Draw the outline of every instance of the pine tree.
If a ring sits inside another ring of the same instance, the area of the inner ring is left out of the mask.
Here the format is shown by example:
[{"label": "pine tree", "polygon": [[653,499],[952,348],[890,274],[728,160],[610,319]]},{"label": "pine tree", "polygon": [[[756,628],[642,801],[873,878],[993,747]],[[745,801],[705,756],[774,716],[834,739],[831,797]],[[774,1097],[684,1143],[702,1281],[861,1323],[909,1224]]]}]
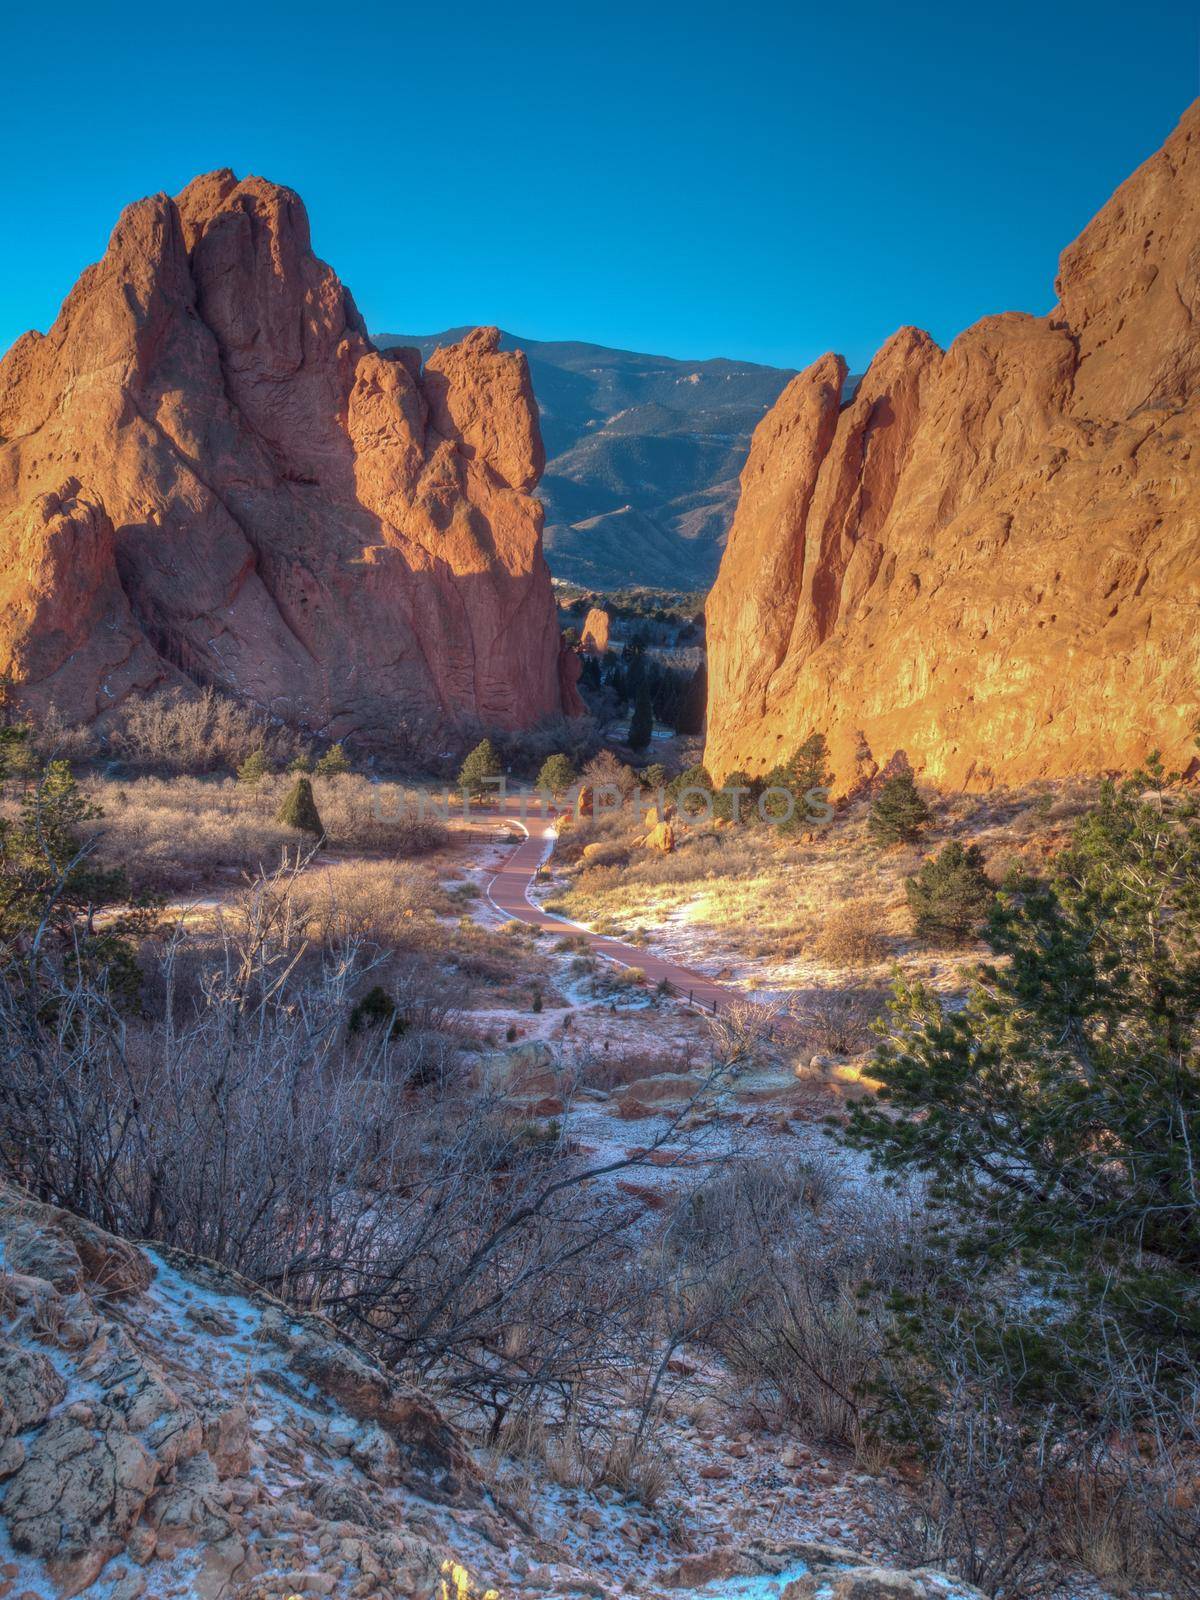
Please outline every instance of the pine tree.
[{"label": "pine tree", "polygon": [[91,907],[105,904],[124,888],[124,874],[95,868],[86,852],[83,829],[103,813],[81,793],[67,761],[49,762],[32,789],[23,797],[16,819],[0,819],[0,938],[34,927],[46,912],[65,928],[73,917]]},{"label": "pine tree", "polygon": [[[766,795],[763,806],[766,816],[790,831],[806,827],[812,823],[810,794],[815,790],[826,794],[834,781],[828,767],[828,746],[823,734],[814,731],[797,749],[789,760],[771,769],[759,783],[759,792]],[[786,790],[791,797],[791,802],[782,793],[766,794],[771,790]]]},{"label": "pine tree", "polygon": [[677,802],[681,811],[689,815],[702,815],[711,806],[715,815],[715,802],[710,798],[707,802],[689,791],[704,791],[711,797],[714,789],[712,778],[703,764],[697,764],[682,771],[668,786],[668,791]]},{"label": "pine tree", "polygon": [[704,732],[707,698],[707,671],[705,662],[701,661],[684,690],[675,723],[675,732],[682,736],[695,736]]},{"label": "pine tree", "polygon": [[758,784],[747,773],[736,770],[727,775],[719,790],[715,791],[714,814],[718,819],[745,822],[753,819],[753,810],[758,791]]},{"label": "pine tree", "polygon": [[357,1034],[365,1030],[387,1023],[390,1038],[399,1038],[409,1029],[411,1023],[402,1014],[392,996],[381,985],[375,985],[353,1006],[349,1018],[349,1030],[351,1034]]},{"label": "pine tree", "polygon": [[1200,1359],[1200,1207],[1196,1200],[1195,1133],[1200,1121],[1200,804],[1181,787],[1163,791],[1163,774],[1156,767],[1119,786],[1107,785],[1095,809],[1080,821],[1049,882],[1012,879],[997,898],[986,935],[1000,962],[980,968],[964,1006],[950,1011],[926,987],[897,982],[888,1032],[870,1071],[883,1091],[853,1108],[849,1137],[886,1170],[920,1172],[932,1203],[954,1218],[945,1239],[981,1283],[1019,1268],[1046,1284],[1046,1296],[1005,1302],[1032,1322],[1025,1353],[1056,1349],[1059,1375],[1074,1380],[1104,1358],[1096,1337],[1096,1314],[1120,1325],[1121,1352],[1146,1350],[1167,1381],[1181,1350],[1185,1364]]},{"label": "pine tree", "polygon": [[237,768],[238,781],[256,790],[272,771],[271,766],[262,747],[258,747],[250,752]]},{"label": "pine tree", "polygon": [[994,897],[995,886],[986,874],[982,851],[974,843],[965,847],[957,841],[950,841],[937,856],[926,859],[917,874],[906,879],[906,892],[917,935],[953,942],[961,942],[978,933],[986,919]]},{"label": "pine tree", "polygon": [[307,776],[298,775],[276,814],[276,821],[283,825],[312,834],[319,839],[325,839],[325,830],[315,803],[311,781]]},{"label": "pine tree", "polygon": [[340,741],[339,742],[332,745],[316,763],[316,774],[325,777],[337,776],[347,773],[351,770],[351,764]]},{"label": "pine tree", "polygon": [[0,727],[0,780],[8,776],[29,776],[36,763],[32,748],[32,727],[26,723]]},{"label": "pine tree", "polygon": [[833,785],[833,776],[829,769],[829,753],[825,736],[819,732],[814,732],[798,747],[789,764],[794,791],[801,799],[811,791],[816,789],[828,791]]},{"label": "pine tree", "polygon": [[578,781],[578,775],[571,761],[565,754],[555,753],[546,758],[539,772],[536,785],[538,789],[547,791],[556,797],[568,790]]},{"label": "pine tree", "polygon": [[930,815],[928,808],[918,791],[911,771],[904,770],[885,780],[872,801],[868,821],[869,830],[874,841],[881,845],[916,841],[929,821]]},{"label": "pine tree", "polygon": [[497,753],[490,739],[485,738],[470,752],[464,761],[459,773],[459,787],[468,795],[479,798],[493,787],[487,780],[499,778],[503,770]]},{"label": "pine tree", "polygon": [[314,769],[314,759],[310,748],[304,747],[296,754],[288,764],[288,772],[294,774],[311,774]]},{"label": "pine tree", "polygon": [[628,743],[631,749],[636,751],[646,749],[652,741],[654,723],[654,716],[650,690],[647,682],[643,679],[637,689],[636,699],[628,734]]},{"label": "pine tree", "polygon": [[713,791],[714,787],[713,781],[706,767],[701,764],[695,764],[679,773],[669,784],[669,790],[673,797],[677,797],[684,789],[695,788]]},{"label": "pine tree", "polygon": [[148,932],[154,916],[150,901],[142,897],[95,929],[91,919],[96,909],[131,900],[124,871],[96,867],[89,852],[86,825],[102,817],[102,811],[81,793],[67,761],[50,761],[24,796],[15,817],[0,818],[0,941],[12,949],[36,949],[29,937],[41,929],[31,978],[38,984],[37,964],[50,950],[68,971],[89,978],[123,1000],[135,1001],[142,984],[133,941]]}]

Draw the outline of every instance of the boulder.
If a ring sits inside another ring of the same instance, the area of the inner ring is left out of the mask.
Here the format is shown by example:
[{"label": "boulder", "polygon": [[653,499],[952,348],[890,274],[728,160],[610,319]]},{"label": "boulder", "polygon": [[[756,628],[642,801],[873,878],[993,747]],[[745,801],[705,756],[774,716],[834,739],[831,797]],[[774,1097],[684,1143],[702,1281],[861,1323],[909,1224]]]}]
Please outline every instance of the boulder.
[{"label": "boulder", "polygon": [[608,651],[610,638],[610,614],[602,608],[592,606],[586,615],[581,634],[581,646],[585,653],[596,656],[602,656]]},{"label": "boulder", "polygon": [[540,1092],[554,1087],[557,1057],[552,1046],[544,1040],[526,1040],[500,1050],[485,1052],[479,1059],[479,1081],[490,1090],[506,1092],[534,1085]]},{"label": "boulder", "polygon": [[397,1446],[397,1469],[407,1480],[447,1498],[473,1492],[477,1475],[462,1440],[424,1396],[389,1375],[365,1354],[337,1336],[317,1318],[293,1318],[281,1311],[267,1320],[274,1338],[288,1350],[287,1366],[356,1420],[377,1424]]},{"label": "boulder", "polygon": [[662,1579],[669,1587],[710,1588],[716,1593],[716,1585],[729,1580],[773,1577],[782,1581],[781,1600],[985,1600],[980,1591],[962,1581],[928,1569],[901,1570],[864,1563],[860,1555],[848,1549],[812,1542],[775,1543],[756,1539],[742,1546],[727,1547],[686,1557]]},{"label": "boulder", "polygon": [[151,1283],[152,1266],[142,1251],[91,1222],[68,1211],[28,1200],[16,1190],[6,1189],[0,1197],[0,1237],[10,1269],[45,1281],[62,1290],[78,1290],[86,1284],[91,1291],[114,1299],[138,1293]]},{"label": "boulder", "polygon": [[8,1440],[13,1435],[42,1424],[67,1393],[66,1383],[48,1358],[43,1353],[0,1339],[0,1440]]},{"label": "boulder", "polygon": [[622,865],[627,862],[629,854],[627,847],[619,841],[609,841],[601,840],[591,842],[583,847],[582,859],[586,864],[594,866]]},{"label": "boulder", "polygon": [[613,1091],[617,1114],[627,1120],[643,1117],[659,1106],[688,1104],[699,1092],[705,1082],[698,1073],[663,1073],[645,1077]]},{"label": "boulder", "polygon": [[[200,1600],[278,1600],[280,1593],[377,1593],[385,1600],[434,1591],[447,1536],[428,1518],[432,1501],[501,1549],[498,1514],[487,1504],[466,1444],[425,1398],[395,1378],[322,1318],[287,1308],[231,1270],[166,1247],[143,1251],[11,1188],[0,1186],[0,1233],[7,1271],[0,1276],[0,1523],[16,1560],[4,1564],[0,1591],[77,1595],[186,1594]],[[111,1294],[107,1263],[126,1271],[125,1293]],[[54,1278],[11,1270],[10,1246],[26,1267]]]},{"label": "boulder", "polygon": [[55,1575],[57,1592],[64,1597],[75,1595],[92,1583],[108,1559],[123,1547],[124,1537],[141,1513],[158,1480],[158,1466],[151,1451],[127,1430],[123,1417],[106,1407],[75,1408],[51,1420],[26,1446],[25,1462],[8,1484],[4,1500],[4,1517],[14,1549],[46,1561]]},{"label": "boulder", "polygon": [[676,847],[676,836],[673,823],[662,819],[642,838],[641,843],[644,848],[664,853],[673,853]]}]

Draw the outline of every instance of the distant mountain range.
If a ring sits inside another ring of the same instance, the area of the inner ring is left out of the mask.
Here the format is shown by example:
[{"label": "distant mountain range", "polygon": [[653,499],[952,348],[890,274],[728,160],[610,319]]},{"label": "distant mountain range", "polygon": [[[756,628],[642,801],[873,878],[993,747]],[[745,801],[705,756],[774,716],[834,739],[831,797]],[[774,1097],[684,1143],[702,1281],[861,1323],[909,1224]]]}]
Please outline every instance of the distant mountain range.
[{"label": "distant mountain range", "polygon": [[[546,551],[553,576],[593,587],[610,588],[632,583],[675,588],[705,588],[714,580],[737,499],[739,474],[747,456],[752,431],[794,373],[788,370],[723,359],[690,362],[576,342],[541,342],[503,332],[500,348],[526,351],[549,461],[538,493],[546,505]],[[460,327],[432,335],[383,334],[375,337],[379,346],[412,345],[426,358],[439,346],[458,342],[468,330]]]}]

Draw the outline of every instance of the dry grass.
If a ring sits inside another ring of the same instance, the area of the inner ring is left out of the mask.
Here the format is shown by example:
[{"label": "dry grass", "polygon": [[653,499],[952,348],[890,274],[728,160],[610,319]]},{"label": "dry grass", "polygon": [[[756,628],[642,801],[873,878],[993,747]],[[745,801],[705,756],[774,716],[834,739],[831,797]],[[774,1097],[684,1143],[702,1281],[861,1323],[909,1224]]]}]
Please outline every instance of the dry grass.
[{"label": "dry grass", "polygon": [[[843,820],[813,839],[799,840],[765,827],[680,827],[677,850],[668,856],[631,847],[641,824],[633,817],[607,817],[567,834],[560,859],[571,867],[567,890],[553,903],[568,915],[627,936],[635,922],[650,930],[673,916],[719,933],[730,955],[777,960],[819,958],[817,947],[831,908],[867,897],[880,905],[881,931],[890,932],[892,918],[904,910],[900,856],[883,861],[866,847],[862,823]],[[627,865],[594,864],[597,855],[583,859],[585,845],[602,844],[605,863],[624,840],[630,853]]]},{"label": "dry grass", "polygon": [[[292,778],[280,774],[254,789],[228,778],[143,778],[124,783],[102,778],[85,780],[86,795],[104,812],[97,829],[97,858],[106,865],[124,867],[135,889],[171,893],[218,886],[278,865],[284,850],[309,849],[312,841],[273,819]],[[375,785],[355,774],[313,781],[317,803],[332,848],[410,858],[438,851],[448,843],[448,832],[437,820],[418,820],[413,803],[404,804],[397,785]]]},{"label": "dry grass", "polygon": [[926,959],[912,929],[903,883],[925,858],[950,839],[980,843],[991,873],[999,879],[1011,865],[1037,870],[1045,866],[1095,792],[1094,782],[1078,780],[1015,791],[945,796],[933,803],[933,822],[920,846],[879,851],[868,838],[866,805],[857,804],[805,838],[764,827],[677,827],[678,847],[671,856],[640,849],[635,842],[646,826],[634,811],[590,819],[564,833],[554,863],[567,880],[549,904],[565,914],[613,935],[635,940],[642,928],[652,945],[664,924],[672,924],[684,935],[694,925],[698,943],[731,959],[800,964],[832,974],[872,967],[896,957],[906,962]]}]

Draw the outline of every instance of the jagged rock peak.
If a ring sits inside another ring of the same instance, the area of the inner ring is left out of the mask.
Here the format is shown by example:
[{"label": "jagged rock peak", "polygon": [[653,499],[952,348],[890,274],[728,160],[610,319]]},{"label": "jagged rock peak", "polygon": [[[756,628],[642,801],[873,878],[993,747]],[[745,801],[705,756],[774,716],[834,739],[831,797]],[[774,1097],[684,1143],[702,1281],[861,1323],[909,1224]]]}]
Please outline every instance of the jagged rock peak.
[{"label": "jagged rock peak", "polygon": [[1164,146],[1131,177],[1061,258],[1057,308],[1046,318],[1010,313],[983,319],[942,351],[924,332],[904,327],[882,347],[851,399],[844,396],[845,362],[827,354],[793,380],[755,433],[726,554],[708,605],[711,685],[706,763],[718,779],[735,768],[763,773],[815,730],[827,734],[839,788],[851,787],[866,747],[879,764],[903,749],[924,778],[948,786],[983,786],[1082,771],[1128,770],[1158,747],[1174,765],[1188,765],[1199,714],[1200,414],[1200,105],[1197,101]]},{"label": "jagged rock peak", "polygon": [[[195,178],[176,199],[156,194],[124,209],[102,261],[84,271],[48,334],[23,335],[0,366],[0,668],[17,681],[17,696],[34,712],[53,701],[68,717],[102,718],[131,694],[166,685],[213,684],[317,732],[387,740],[401,724],[470,721],[514,728],[581,707],[560,644],[552,591],[542,552],[542,509],[532,493],[545,460],[525,358],[499,349],[496,330],[478,330],[427,362],[373,348],[350,294],[312,249],[307,211],[293,190],[223,169]],[[80,607],[54,603],[63,581],[63,532],[45,508],[68,494],[91,509],[90,580]]]}]

